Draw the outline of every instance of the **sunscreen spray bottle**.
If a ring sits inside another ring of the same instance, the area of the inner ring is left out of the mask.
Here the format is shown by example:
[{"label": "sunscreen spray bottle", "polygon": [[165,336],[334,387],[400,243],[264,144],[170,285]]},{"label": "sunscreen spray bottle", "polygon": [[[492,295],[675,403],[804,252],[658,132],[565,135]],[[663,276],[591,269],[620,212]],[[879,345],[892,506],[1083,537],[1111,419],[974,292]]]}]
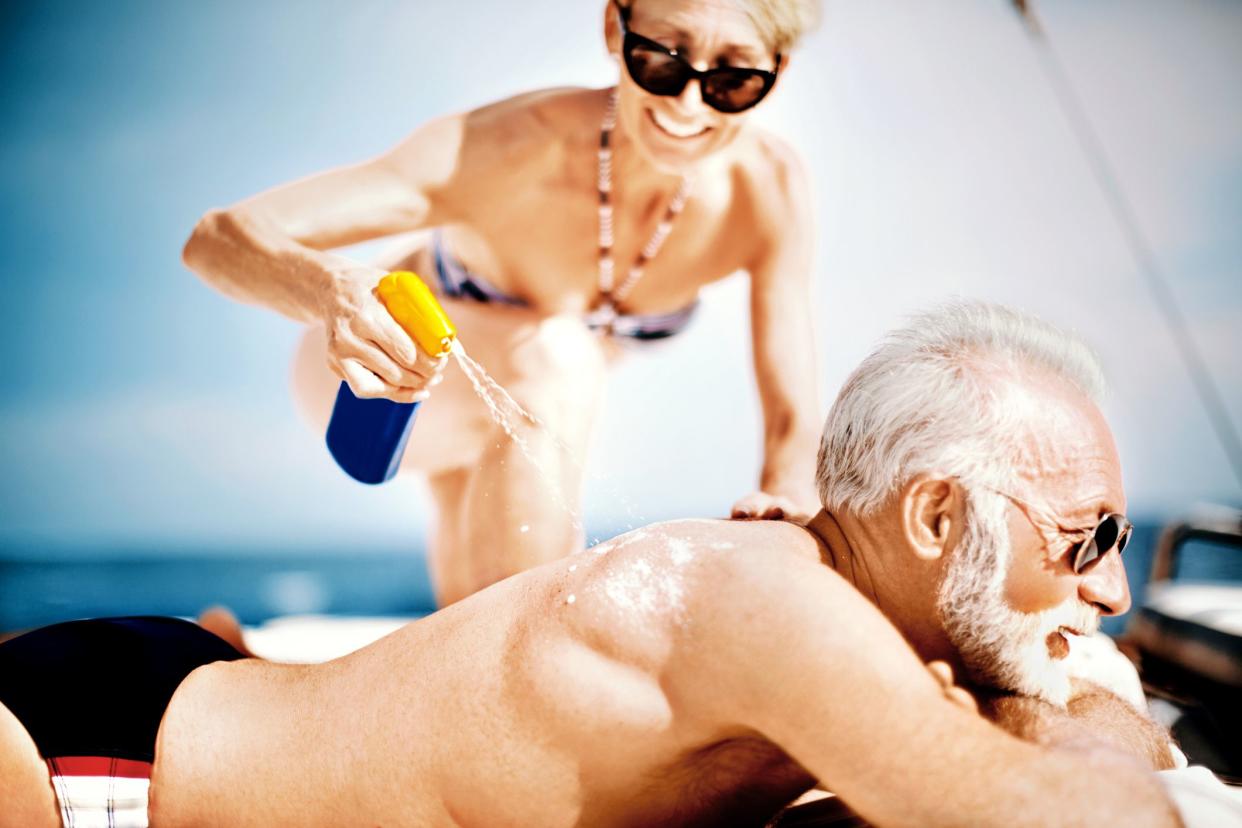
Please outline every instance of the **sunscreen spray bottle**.
[{"label": "sunscreen spray bottle", "polygon": [[[402,403],[380,398],[357,398],[346,383],[342,381],[327,430],[326,440],[330,453],[343,470],[361,483],[378,484],[391,479],[399,467],[419,403]],[[387,274],[379,283],[376,292],[389,313],[422,350],[435,357],[445,356],[450,352],[456,336],[455,328],[429,288],[412,272],[401,271]]]}]

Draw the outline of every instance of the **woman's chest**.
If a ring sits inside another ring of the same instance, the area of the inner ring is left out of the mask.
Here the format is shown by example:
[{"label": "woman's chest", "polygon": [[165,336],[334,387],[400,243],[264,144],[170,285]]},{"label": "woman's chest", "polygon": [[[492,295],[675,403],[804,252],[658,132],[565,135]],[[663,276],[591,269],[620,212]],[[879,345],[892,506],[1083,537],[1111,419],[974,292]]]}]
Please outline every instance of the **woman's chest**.
[{"label": "woman's chest", "polygon": [[505,291],[541,309],[572,313],[592,307],[601,293],[601,272],[611,268],[613,285],[628,284],[619,304],[628,313],[647,313],[673,310],[692,303],[700,288],[746,266],[756,243],[746,226],[745,206],[726,182],[693,181],[682,211],[669,211],[676,187],[640,189],[614,188],[603,212],[601,196],[581,181],[544,181],[513,189],[506,197],[494,197],[474,206],[466,221],[450,230],[452,249],[465,266]]}]

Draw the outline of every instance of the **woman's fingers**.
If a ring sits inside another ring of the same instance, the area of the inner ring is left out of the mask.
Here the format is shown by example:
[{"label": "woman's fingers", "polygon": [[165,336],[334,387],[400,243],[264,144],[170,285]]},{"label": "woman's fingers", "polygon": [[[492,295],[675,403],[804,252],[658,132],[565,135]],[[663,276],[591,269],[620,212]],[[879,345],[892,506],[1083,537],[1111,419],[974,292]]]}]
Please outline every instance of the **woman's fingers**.
[{"label": "woman's fingers", "polygon": [[754,492],[739,499],[731,508],[731,519],[756,519],[761,517],[768,504],[767,496],[762,492]]},{"label": "woman's fingers", "polygon": [[[355,332],[342,326],[335,331],[329,342],[329,355],[339,363],[352,360],[376,376],[392,389],[402,388],[422,390],[433,384],[442,375],[446,362],[444,358],[437,359],[423,354],[416,360],[419,370],[413,370],[395,360],[379,342],[360,339]],[[421,354],[421,350],[414,346],[414,351]]]},{"label": "woman's fingers", "polygon": [[447,362],[446,357],[433,357],[423,351],[388,313],[372,293],[357,297],[356,301],[344,306],[353,312],[340,314],[328,326],[329,367],[347,383],[355,395],[361,398],[385,398],[399,402],[419,402],[428,398],[428,389],[441,381]]},{"label": "woman's fingers", "polygon": [[376,344],[369,342],[357,342],[344,349],[342,355],[356,360],[393,387],[421,387],[425,380],[400,366]]},{"label": "woman's fingers", "polygon": [[781,497],[775,497],[765,504],[761,516],[764,519],[775,520],[780,520],[794,513],[794,507],[792,502],[785,498]]},{"label": "woman's fingers", "polygon": [[430,396],[430,392],[425,389],[403,388],[399,388],[394,390],[386,396],[395,402],[408,403],[416,403],[426,401]]},{"label": "woman's fingers", "polygon": [[419,370],[412,370],[394,360],[384,351],[379,343],[371,342],[364,342],[357,348],[365,363],[375,366],[383,370],[372,370],[394,386],[421,389],[436,385],[441,381],[446,360],[442,359],[438,360],[424,355],[420,357]]},{"label": "woman's fingers", "polygon": [[358,398],[373,398],[386,397],[392,388],[379,377],[355,359],[347,358],[343,359],[330,360],[336,373],[348,384],[352,393]]},{"label": "woman's fingers", "polygon": [[377,307],[373,315],[361,316],[357,319],[357,327],[360,338],[375,341],[395,361],[408,369],[414,370],[422,351],[406,332],[377,300]]},{"label": "woman's fingers", "polygon": [[731,512],[731,519],[748,519],[781,520],[800,516],[800,512],[796,505],[788,498],[760,491],[749,494],[737,501],[733,506]]},{"label": "woman's fingers", "polygon": [[355,396],[361,398],[385,398],[397,402],[409,403],[426,401],[431,393],[426,386],[436,384],[421,381],[415,386],[395,386],[378,376],[359,360],[351,358],[342,359],[330,356],[329,365],[336,374],[347,383]]},{"label": "woman's fingers", "polygon": [[428,380],[443,371],[446,360],[444,357],[433,357],[417,345],[400,325],[381,308],[376,317],[359,317],[357,321],[357,332],[359,339],[371,342],[395,363],[403,369]]}]

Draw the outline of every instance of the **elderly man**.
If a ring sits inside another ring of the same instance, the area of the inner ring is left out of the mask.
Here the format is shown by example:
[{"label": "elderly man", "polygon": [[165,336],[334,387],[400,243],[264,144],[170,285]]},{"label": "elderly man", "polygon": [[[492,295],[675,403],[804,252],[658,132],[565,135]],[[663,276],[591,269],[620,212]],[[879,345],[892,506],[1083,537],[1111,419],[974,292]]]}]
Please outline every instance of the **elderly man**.
[{"label": "elderly man", "polygon": [[[1129,601],[1120,553],[1129,535],[1118,460],[1108,429],[1093,400],[1100,383],[1096,364],[1081,344],[1034,320],[994,306],[960,305],[919,318],[884,342],[848,380],[827,422],[818,461],[823,509],[805,527],[771,522],[684,521],[642,528],[576,556],[515,576],[337,661],[321,665],[278,665],[249,659],[218,662],[192,670],[162,711],[150,780],[151,818],[156,825],[762,825],[817,780],[877,825],[1177,825],[1179,818],[1151,770],[1164,762],[1162,734],[1123,704],[1097,691],[1076,695],[1063,660],[1102,615],[1124,611]],[[23,825],[55,824],[56,802],[40,758],[41,734],[16,710],[0,720],[0,796]],[[984,720],[934,661],[948,662],[975,684],[1020,694],[987,704],[1010,728],[1040,742],[1023,741]],[[9,685],[33,680],[0,651],[0,702],[15,697]]]}]

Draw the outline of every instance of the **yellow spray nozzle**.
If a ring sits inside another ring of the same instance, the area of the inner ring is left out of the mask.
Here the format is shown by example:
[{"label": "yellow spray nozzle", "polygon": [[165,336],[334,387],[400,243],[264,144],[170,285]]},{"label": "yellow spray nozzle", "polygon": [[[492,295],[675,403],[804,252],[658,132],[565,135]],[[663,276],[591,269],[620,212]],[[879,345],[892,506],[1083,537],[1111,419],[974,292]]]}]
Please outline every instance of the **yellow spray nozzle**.
[{"label": "yellow spray nozzle", "polygon": [[394,319],[424,351],[435,357],[448,355],[456,338],[456,330],[432,292],[415,273],[407,271],[395,271],[383,277],[376,288],[379,298]]}]

